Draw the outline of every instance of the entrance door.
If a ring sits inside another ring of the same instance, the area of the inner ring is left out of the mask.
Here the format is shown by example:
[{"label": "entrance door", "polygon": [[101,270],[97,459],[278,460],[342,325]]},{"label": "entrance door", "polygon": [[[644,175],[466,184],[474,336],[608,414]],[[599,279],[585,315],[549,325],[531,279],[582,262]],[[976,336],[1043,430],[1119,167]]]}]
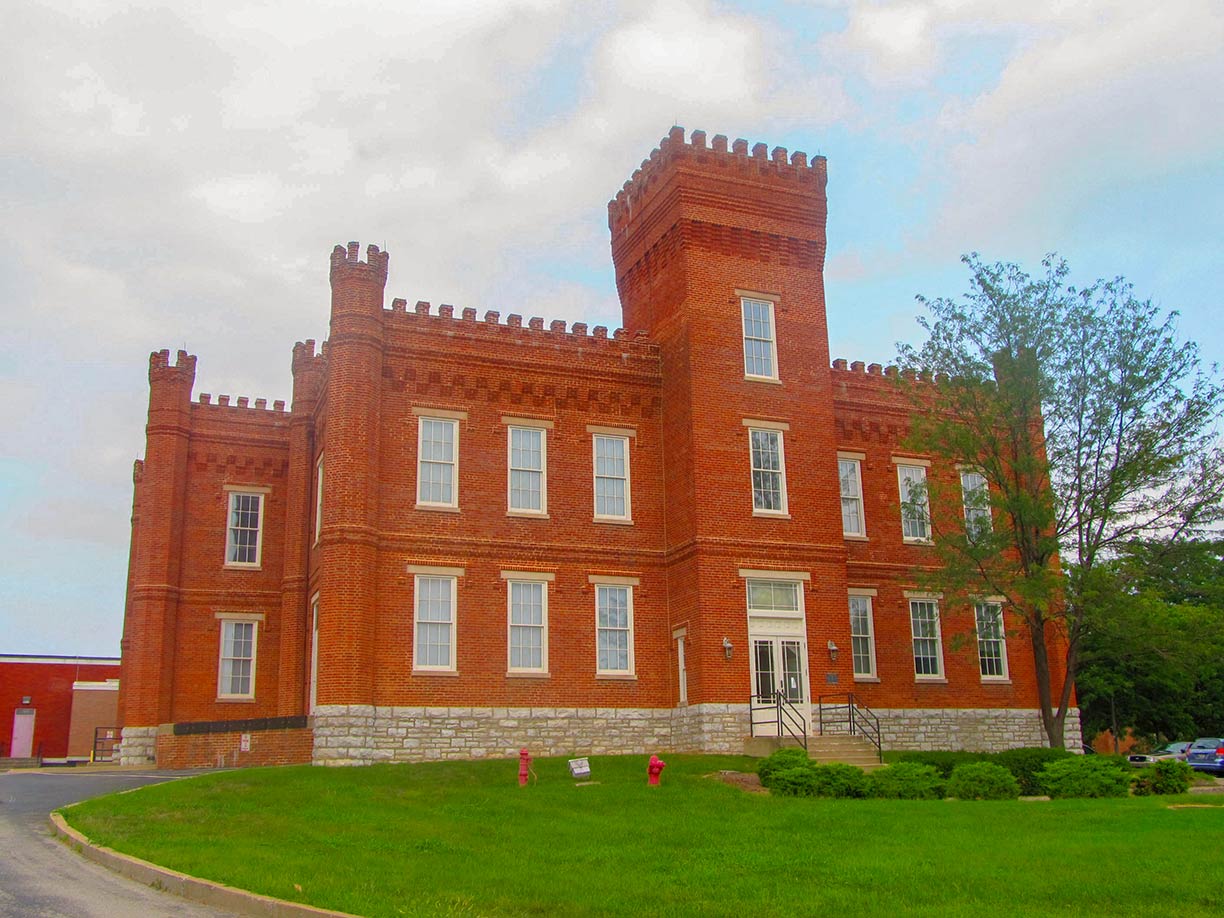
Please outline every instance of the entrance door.
[{"label": "entrance door", "polygon": [[[805,733],[810,719],[810,700],[806,661],[806,642],[803,638],[755,635],[751,639],[752,651],[753,707],[763,706],[772,703],[774,692],[780,692],[784,701],[794,706],[802,723],[789,723],[790,730],[797,733]],[[754,732],[758,735],[777,735],[777,721],[768,722],[764,711],[754,712]]]},{"label": "entrance door", "polygon": [[15,758],[28,758],[32,756],[36,710],[32,708],[19,708],[15,710],[13,722],[10,755]]}]

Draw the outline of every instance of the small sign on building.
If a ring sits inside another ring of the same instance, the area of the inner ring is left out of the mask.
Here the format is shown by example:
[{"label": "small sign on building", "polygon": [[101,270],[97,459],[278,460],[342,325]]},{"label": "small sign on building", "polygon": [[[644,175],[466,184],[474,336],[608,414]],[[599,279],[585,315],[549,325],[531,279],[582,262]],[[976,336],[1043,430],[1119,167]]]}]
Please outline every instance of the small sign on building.
[{"label": "small sign on building", "polygon": [[572,778],[589,778],[591,773],[589,762],[586,757],[567,760]]},{"label": "small sign on building", "polygon": [[240,736],[240,743],[239,752],[248,753],[251,751],[251,733],[242,733]]}]

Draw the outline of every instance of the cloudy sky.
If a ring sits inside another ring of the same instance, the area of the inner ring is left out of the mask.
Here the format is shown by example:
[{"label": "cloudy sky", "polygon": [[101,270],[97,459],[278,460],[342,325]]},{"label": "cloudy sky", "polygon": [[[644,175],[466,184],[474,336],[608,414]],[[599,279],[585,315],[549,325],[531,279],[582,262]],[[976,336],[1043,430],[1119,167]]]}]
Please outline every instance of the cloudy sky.
[{"label": "cloudy sky", "polygon": [[149,351],[184,348],[199,356],[196,392],[289,399],[291,343],[326,336],[328,252],[337,241],[377,242],[392,253],[388,295],[616,326],[619,314],[608,248],[606,202],[673,123],[829,157],[828,303],[833,356],[888,362],[898,340],[918,341],[914,294],[953,295],[966,289],[961,252],[1031,265],[1052,249],[1067,257],[1079,282],[1122,273],[1164,308],[1180,310],[1182,334],[1199,341],[1206,361],[1224,360],[1219,304],[1224,232],[1224,6],[1216,0],[1029,0],[938,0],[727,3],[509,0],[233,4],[223,0],[7,2],[0,11],[0,519],[0,653],[117,654],[123,611],[133,460],[142,455]]}]

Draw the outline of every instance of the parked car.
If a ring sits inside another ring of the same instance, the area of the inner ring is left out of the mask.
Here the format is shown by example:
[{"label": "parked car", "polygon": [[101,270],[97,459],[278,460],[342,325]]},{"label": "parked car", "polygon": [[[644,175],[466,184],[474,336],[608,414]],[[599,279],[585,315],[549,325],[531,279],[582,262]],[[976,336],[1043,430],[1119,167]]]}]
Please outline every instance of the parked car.
[{"label": "parked car", "polygon": [[1175,741],[1146,754],[1132,754],[1128,756],[1128,760],[1133,767],[1144,767],[1160,761],[1175,759],[1186,762],[1188,750],[1192,745],[1191,741]]},{"label": "parked car", "polygon": [[1189,765],[1196,770],[1220,775],[1224,775],[1224,738],[1212,737],[1196,739],[1188,751],[1186,760]]}]

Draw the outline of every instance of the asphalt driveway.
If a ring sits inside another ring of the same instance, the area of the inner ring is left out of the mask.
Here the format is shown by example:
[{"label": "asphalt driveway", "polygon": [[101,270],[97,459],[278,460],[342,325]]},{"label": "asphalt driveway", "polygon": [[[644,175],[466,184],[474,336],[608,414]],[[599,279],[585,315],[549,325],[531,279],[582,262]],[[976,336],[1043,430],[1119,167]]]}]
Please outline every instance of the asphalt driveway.
[{"label": "asphalt driveway", "polygon": [[0,773],[0,891],[0,918],[153,918],[157,916],[184,916],[188,918],[230,918],[232,913],[201,905],[126,879],[75,854],[52,837],[48,826],[48,812],[67,804],[99,795],[184,777],[189,772],[143,771],[110,771],[93,768],[63,768]]}]

